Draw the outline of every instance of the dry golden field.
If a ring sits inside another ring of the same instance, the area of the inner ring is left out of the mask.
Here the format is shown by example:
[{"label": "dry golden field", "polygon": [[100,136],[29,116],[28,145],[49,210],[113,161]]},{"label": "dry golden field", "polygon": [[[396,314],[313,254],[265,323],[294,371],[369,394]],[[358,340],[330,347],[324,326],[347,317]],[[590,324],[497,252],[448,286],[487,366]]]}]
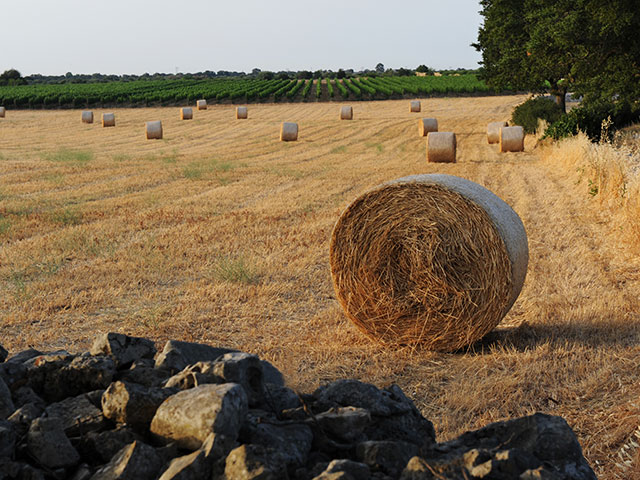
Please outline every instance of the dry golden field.
[{"label": "dry golden field", "polygon": [[[510,118],[511,109],[526,96],[422,99],[422,114],[409,113],[409,101],[354,102],[354,121],[338,121],[339,103],[249,105],[249,120],[236,120],[233,106],[211,106],[205,111],[194,111],[194,121],[180,121],[178,108],[116,109],[116,128],[101,128],[97,110],[93,126],[80,123],[80,111],[8,111],[0,126],[0,343],[11,351],[27,348],[86,350],[97,332],[114,331],[151,338],[160,343],[170,338],[238,348],[270,360],[283,371],[291,387],[304,391],[337,378],[356,378],[379,385],[397,382],[434,424],[440,441],[500,419],[541,411],[564,416],[575,431],[594,470],[603,479],[629,479],[632,471],[617,464],[637,455],[631,441],[640,425],[640,261],[632,244],[623,242],[625,223],[613,204],[604,204],[586,193],[589,179],[571,163],[556,161],[550,149],[542,160],[534,137],[527,138],[525,153],[499,155],[496,145],[486,144],[486,123]],[[522,218],[528,233],[530,252],[529,271],[521,296],[498,329],[467,351],[449,354],[414,351],[385,351],[367,339],[346,320],[333,294],[328,261],[329,236],[340,213],[359,193],[382,182],[410,174],[437,172],[459,175],[486,186],[510,204]],[[418,118],[437,116],[440,130],[457,132],[458,164],[426,164],[424,138],[418,137]],[[281,121],[299,122],[299,141],[284,143],[277,140]],[[144,121],[163,121],[164,140],[145,140]]]}]

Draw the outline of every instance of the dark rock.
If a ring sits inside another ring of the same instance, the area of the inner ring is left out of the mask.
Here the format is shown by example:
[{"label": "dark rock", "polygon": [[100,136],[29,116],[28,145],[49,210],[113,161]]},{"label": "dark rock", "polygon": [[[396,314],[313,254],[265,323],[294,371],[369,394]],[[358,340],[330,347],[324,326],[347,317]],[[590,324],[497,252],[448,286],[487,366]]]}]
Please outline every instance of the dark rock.
[{"label": "dark rock", "polygon": [[17,439],[17,436],[14,427],[13,423],[8,421],[4,421],[0,420],[0,458],[14,457],[13,455]]},{"label": "dark rock", "polygon": [[315,420],[323,431],[345,442],[352,442],[361,438],[365,429],[372,423],[372,419],[368,410],[355,407],[336,407],[315,416]]},{"label": "dark rock", "polygon": [[565,480],[569,477],[562,476],[556,473],[552,472],[548,470],[543,467],[540,467],[536,469],[531,469],[524,472],[518,477],[518,480]]},{"label": "dark rock", "polygon": [[414,444],[403,442],[381,441],[368,441],[357,444],[356,451],[356,456],[360,462],[367,464],[371,469],[381,471],[393,477],[397,477],[407,464],[410,459],[418,454],[418,449]]},{"label": "dark rock", "polygon": [[148,387],[161,387],[166,382],[170,375],[168,370],[160,369],[137,362],[130,369],[117,372],[115,379],[129,383],[133,383]]},{"label": "dark rock", "polygon": [[99,431],[105,428],[107,423],[100,410],[95,407],[84,394],[76,397],[71,397],[50,405],[45,410],[47,417],[57,417],[61,419],[65,433],[68,437],[75,437],[88,432]]},{"label": "dark rock", "polygon": [[210,374],[206,374],[199,372],[202,365],[210,362],[199,362],[194,365],[190,365],[183,370],[170,377],[164,384],[164,388],[176,388],[180,390],[185,390],[206,384],[217,384],[226,383],[220,377]]},{"label": "dark rock", "polygon": [[210,435],[205,441],[200,449],[188,455],[173,459],[166,470],[162,474],[159,480],[198,480],[211,478],[213,472],[215,461],[222,458],[228,454],[224,446],[215,435]]},{"label": "dark rock", "polygon": [[2,379],[12,392],[14,391],[27,383],[26,372],[27,368],[23,363],[7,361],[4,363],[0,363],[0,379]]},{"label": "dark rock", "polygon": [[104,355],[112,358],[117,368],[127,367],[135,361],[144,358],[153,358],[156,353],[156,349],[154,344],[150,339],[129,336],[117,333],[112,332],[100,335],[95,340],[89,352],[93,355]]},{"label": "dark rock", "polygon": [[41,416],[44,410],[40,405],[29,403],[24,405],[15,411],[7,420],[13,424],[17,432],[22,436],[26,434],[32,421]]},{"label": "dark rock", "polygon": [[8,417],[14,412],[16,408],[14,404],[12,399],[11,392],[6,384],[2,378],[0,378],[0,420],[4,420]]},{"label": "dark rock", "polygon": [[39,418],[33,421],[30,426],[27,437],[27,447],[30,455],[37,460],[40,465],[49,469],[63,468],[75,465],[79,462],[80,458],[79,454],[71,444],[64,432],[62,421],[58,418]]},{"label": "dark rock", "polygon": [[366,464],[345,459],[340,459],[331,461],[323,473],[332,474],[340,472],[346,472],[355,480],[368,480],[370,477],[370,468]]},{"label": "dark rock", "polygon": [[88,480],[91,476],[91,472],[92,472],[88,465],[84,464],[80,464],[77,468],[70,479],[71,480]]},{"label": "dark rock", "polygon": [[46,406],[46,402],[31,388],[27,386],[24,386],[19,388],[14,391],[12,397],[16,408],[20,408],[24,405],[29,403],[37,405],[44,409]]},{"label": "dark rock", "polygon": [[84,394],[89,401],[97,408],[101,410],[102,408],[102,394],[103,396],[105,390],[103,389],[98,389],[100,390],[95,390],[88,392]]},{"label": "dark rock", "polygon": [[115,455],[108,464],[99,469],[91,478],[91,480],[152,480],[157,478],[162,466],[162,461],[154,449],[148,445],[137,441],[126,446]]},{"label": "dark rock", "polygon": [[78,448],[84,458],[88,460],[93,465],[103,464],[110,461],[114,455],[128,445],[136,441],[143,441],[142,437],[129,427],[122,425],[112,430],[108,430],[101,432],[91,432],[81,437]]},{"label": "dark rock", "polygon": [[214,362],[194,365],[193,368],[200,366],[201,373],[213,375],[221,379],[220,383],[236,383],[240,385],[244,388],[247,395],[250,406],[256,406],[262,401],[264,393],[263,374],[262,365],[258,356],[240,352],[233,352],[224,355]]},{"label": "dark rock", "polygon": [[272,449],[278,453],[280,459],[286,464],[287,468],[292,469],[305,465],[313,444],[313,434],[311,430],[307,425],[299,424],[288,424],[282,425],[267,423],[258,423],[251,428],[250,438],[247,443],[259,445]]},{"label": "dark rock", "polygon": [[236,350],[224,348],[218,348],[207,345],[195,343],[170,340],[165,345],[163,351],[157,356],[155,364],[156,368],[165,369],[175,373],[179,372],[189,365],[192,365],[202,361],[213,361],[225,354],[233,352]]},{"label": "dark rock", "polygon": [[136,428],[143,428],[148,429],[150,423],[158,408],[163,401],[172,395],[176,393],[176,389],[148,388],[138,385],[118,381],[111,384],[107,389],[102,396],[102,412],[105,417],[120,423],[128,424]]},{"label": "dark rock", "polygon": [[281,414],[284,411],[298,408],[302,406],[302,403],[297,393],[291,389],[286,387],[271,383],[264,383],[264,396],[263,407],[277,414]]},{"label": "dark rock", "polygon": [[0,346],[0,363],[2,363],[7,359],[8,355],[8,351],[1,345]]},{"label": "dark rock", "polygon": [[[347,472],[341,471],[335,472],[323,472],[319,475],[312,478],[312,480],[355,480],[354,477]],[[371,477],[367,477],[367,479],[369,478]]]},{"label": "dark rock", "polygon": [[284,463],[275,452],[259,445],[246,444],[236,448],[230,452],[226,459],[225,466],[225,480],[288,480],[288,473]]},{"label": "dark rock", "polygon": [[236,384],[224,384],[220,385],[204,385],[180,392],[170,397],[162,403],[156,412],[151,424],[151,432],[160,439],[166,441],[175,441],[179,447],[192,450],[198,449],[210,434],[222,435],[230,441],[235,441],[237,437],[244,418],[248,410],[247,398],[243,388]]},{"label": "dark rock", "polygon": [[[26,350],[19,352],[17,354],[10,357],[5,361],[8,363],[14,363],[21,364],[33,358],[38,356],[43,355],[43,352],[31,348]],[[64,351],[60,351],[58,352],[52,352],[55,353],[68,353]]]}]

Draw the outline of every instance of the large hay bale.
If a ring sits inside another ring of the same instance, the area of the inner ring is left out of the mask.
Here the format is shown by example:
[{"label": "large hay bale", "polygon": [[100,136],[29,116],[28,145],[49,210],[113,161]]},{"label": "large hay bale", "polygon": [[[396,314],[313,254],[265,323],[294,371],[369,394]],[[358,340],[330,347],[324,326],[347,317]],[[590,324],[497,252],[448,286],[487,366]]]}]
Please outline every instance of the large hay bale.
[{"label": "large hay bale", "polygon": [[237,107],[236,108],[236,119],[247,119],[248,117],[248,108],[245,106],[239,106]]},{"label": "large hay bale", "polygon": [[352,120],[353,118],[353,110],[352,106],[342,106],[340,112],[340,120]]},{"label": "large hay bale", "polygon": [[207,103],[205,99],[199,99],[201,100],[197,100],[197,109],[200,110],[206,110],[207,108]]},{"label": "large hay bale", "polygon": [[83,123],[92,124],[94,120],[94,116],[92,111],[83,111],[81,115],[81,119]]},{"label": "large hay bale", "polygon": [[524,151],[524,138],[525,136],[523,126],[514,126],[512,127],[502,127],[500,130],[500,152],[520,152]]},{"label": "large hay bale", "polygon": [[432,163],[437,162],[452,163],[456,163],[456,152],[457,146],[455,133],[451,132],[428,132],[426,146],[427,154],[427,161]]},{"label": "large hay bale", "polygon": [[146,139],[163,139],[163,132],[162,125],[161,121],[150,121],[146,123]]},{"label": "large hay bale", "polygon": [[0,106],[0,118],[4,118],[6,114],[6,110],[4,106]]},{"label": "large hay bale", "polygon": [[397,346],[407,345],[441,351],[451,351],[467,346],[481,338],[495,327],[507,313],[520,293],[526,274],[528,259],[527,236],[520,218],[505,202],[485,188],[471,181],[450,175],[431,174],[409,176],[376,187],[354,200],[341,215],[334,228],[330,246],[330,263],[335,292],[348,318],[369,337],[383,344]]},{"label": "large hay bale", "polygon": [[283,122],[281,126],[280,135],[280,141],[296,141],[298,136],[298,127],[297,123],[287,122]]},{"label": "large hay bale", "polygon": [[411,101],[410,104],[410,112],[420,112],[421,110],[421,102],[419,101]]},{"label": "large hay bale", "polygon": [[190,107],[184,107],[182,108],[181,109],[181,120],[184,120],[193,119],[193,109]]},{"label": "large hay bale", "polygon": [[498,122],[492,122],[488,124],[487,129],[487,140],[489,144],[494,144],[499,143],[500,137],[500,128],[508,126],[508,122],[504,121]]},{"label": "large hay bale", "polygon": [[422,118],[419,122],[419,136],[427,136],[428,133],[433,132],[438,132],[438,124],[437,119],[433,118]]},{"label": "large hay bale", "polygon": [[102,126],[105,127],[114,127],[115,125],[115,114],[113,113],[103,113],[102,116]]}]

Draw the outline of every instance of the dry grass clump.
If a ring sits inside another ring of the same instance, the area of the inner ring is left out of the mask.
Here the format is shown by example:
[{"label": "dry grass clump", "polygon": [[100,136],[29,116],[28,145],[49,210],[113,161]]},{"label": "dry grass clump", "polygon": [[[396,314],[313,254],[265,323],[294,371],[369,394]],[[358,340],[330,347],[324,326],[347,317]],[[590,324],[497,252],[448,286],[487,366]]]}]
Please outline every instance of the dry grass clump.
[{"label": "dry grass clump", "polygon": [[336,294],[348,317],[368,336],[384,344],[420,346],[431,350],[452,351],[468,345],[482,337],[497,325],[505,313],[511,290],[511,265],[503,240],[488,215],[481,207],[460,194],[436,184],[403,181],[380,186],[360,196],[342,214],[333,231],[330,249],[331,270]]},{"label": "dry grass clump", "polygon": [[81,115],[81,119],[83,123],[92,124],[94,120],[93,112],[91,111],[83,111]]}]

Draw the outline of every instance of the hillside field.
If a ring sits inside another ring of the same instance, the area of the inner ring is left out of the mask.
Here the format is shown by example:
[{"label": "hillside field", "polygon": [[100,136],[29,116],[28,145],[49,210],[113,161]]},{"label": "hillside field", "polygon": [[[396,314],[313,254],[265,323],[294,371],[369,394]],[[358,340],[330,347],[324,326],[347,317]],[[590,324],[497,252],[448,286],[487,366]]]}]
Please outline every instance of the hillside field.
[{"label": "hillside field", "polygon": [[[215,105],[195,113],[192,121],[180,121],[178,108],[115,109],[116,128],[101,128],[99,110],[94,110],[96,124],[80,123],[80,110],[10,110],[0,121],[0,344],[12,352],[25,348],[87,350],[97,332],[115,331],[154,339],[160,348],[167,339],[204,342],[259,354],[282,370],[290,386],[304,392],[337,378],[356,378],[381,386],[397,382],[433,424],[440,441],[499,420],[541,411],[563,416],[576,432],[587,458],[600,479],[626,479],[637,452],[630,442],[640,425],[638,366],[640,346],[640,257],[619,239],[608,213],[587,193],[577,174],[539,157],[535,138],[527,136],[525,153],[499,155],[497,146],[486,143],[486,123],[510,118],[512,108],[527,96],[422,99],[422,113],[410,113],[408,100],[353,102],[354,121],[340,121],[338,103],[250,104],[248,120],[236,120],[232,105]],[[464,352],[445,354],[411,350],[387,351],[367,339],[345,318],[334,296],[328,261],[329,238],[341,211],[360,193],[385,181],[412,174],[437,172],[461,176],[484,185],[510,204],[521,217],[528,233],[530,254],[528,275],[521,295],[501,325],[485,339]],[[426,164],[424,138],[418,136],[418,118],[437,117],[440,131],[455,131],[458,142],[458,164]],[[278,133],[282,121],[299,122],[298,142],[279,142]],[[163,120],[164,140],[145,140],[144,121]]]}]

